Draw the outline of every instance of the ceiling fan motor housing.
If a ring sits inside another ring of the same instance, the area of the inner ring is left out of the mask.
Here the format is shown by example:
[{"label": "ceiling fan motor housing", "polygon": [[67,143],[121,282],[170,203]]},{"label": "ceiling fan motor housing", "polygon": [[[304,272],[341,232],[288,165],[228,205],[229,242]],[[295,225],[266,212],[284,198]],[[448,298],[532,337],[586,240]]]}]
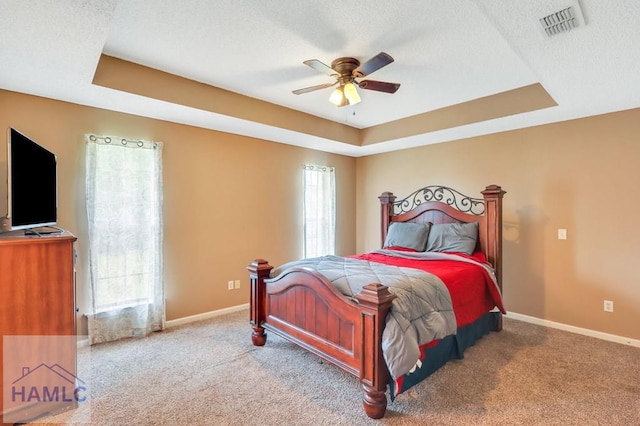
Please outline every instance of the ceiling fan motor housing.
[{"label": "ceiling fan motor housing", "polygon": [[354,58],[348,57],[342,57],[334,60],[331,65],[332,69],[339,73],[339,79],[348,81],[355,77],[352,72],[360,65],[360,61]]}]

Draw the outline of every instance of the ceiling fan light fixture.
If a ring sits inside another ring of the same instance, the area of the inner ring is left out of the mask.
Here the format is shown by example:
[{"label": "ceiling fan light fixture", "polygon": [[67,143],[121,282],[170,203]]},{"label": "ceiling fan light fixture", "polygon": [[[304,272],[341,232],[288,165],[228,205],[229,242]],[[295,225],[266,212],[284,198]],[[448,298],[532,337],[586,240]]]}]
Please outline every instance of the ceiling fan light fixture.
[{"label": "ceiling fan light fixture", "polygon": [[329,99],[330,102],[335,105],[339,107],[346,105],[348,102],[343,91],[343,88],[344,87],[340,86],[334,90],[331,95]]},{"label": "ceiling fan light fixture", "polygon": [[347,99],[349,103],[349,105],[354,105],[360,102],[362,100],[361,99],[353,82],[349,82],[344,85],[344,95]]}]

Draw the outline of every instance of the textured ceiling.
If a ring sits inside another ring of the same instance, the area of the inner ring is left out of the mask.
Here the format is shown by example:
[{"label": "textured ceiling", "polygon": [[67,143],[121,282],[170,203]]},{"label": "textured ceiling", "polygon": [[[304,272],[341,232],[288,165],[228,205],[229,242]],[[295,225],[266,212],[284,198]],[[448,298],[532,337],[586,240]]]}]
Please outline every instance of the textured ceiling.
[{"label": "textured ceiling", "polygon": [[[327,1],[281,0],[274,2],[251,0],[172,0],[138,1],[0,0],[0,88],[155,118],[355,156],[359,156],[638,107],[640,103],[640,57],[637,53],[640,42],[640,3],[635,0],[471,0]],[[200,107],[92,84],[101,54],[114,57],[365,131],[410,117],[433,117],[425,114],[539,83],[555,105],[525,109],[477,121],[425,127],[415,134],[399,132],[370,144],[346,144],[341,140]],[[331,78],[302,64],[305,59],[317,59],[329,65],[336,57],[351,56],[363,61],[384,50],[396,61],[372,74],[371,79],[402,83],[395,95],[360,89],[362,103],[338,109],[327,101],[332,88],[295,96],[294,89],[330,82]],[[585,20],[570,33],[544,38],[537,19],[569,6],[581,9]]]}]

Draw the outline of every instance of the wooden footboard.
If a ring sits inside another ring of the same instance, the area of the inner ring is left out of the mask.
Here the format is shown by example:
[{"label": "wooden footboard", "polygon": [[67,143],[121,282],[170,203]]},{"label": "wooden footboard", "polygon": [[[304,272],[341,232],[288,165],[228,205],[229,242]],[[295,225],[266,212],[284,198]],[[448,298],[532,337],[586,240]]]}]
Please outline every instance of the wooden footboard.
[{"label": "wooden footboard", "polygon": [[380,418],[384,416],[387,404],[385,392],[389,377],[382,353],[381,342],[386,316],[395,297],[385,286],[375,283],[369,284],[352,300],[339,293],[331,283],[321,275],[303,268],[286,269],[279,277],[269,278],[272,267],[266,260],[257,259],[248,267],[251,283],[250,321],[253,329],[252,338],[253,345],[262,346],[267,342],[266,329],[304,348],[345,371],[359,378],[364,390],[363,403],[366,414],[372,418]]}]

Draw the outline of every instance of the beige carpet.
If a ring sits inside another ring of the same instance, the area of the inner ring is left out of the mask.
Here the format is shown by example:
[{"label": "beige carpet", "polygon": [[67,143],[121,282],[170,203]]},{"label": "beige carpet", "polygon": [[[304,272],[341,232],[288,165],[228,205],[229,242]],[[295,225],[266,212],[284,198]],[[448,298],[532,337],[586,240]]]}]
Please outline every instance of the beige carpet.
[{"label": "beige carpet", "polygon": [[640,425],[640,349],[507,319],[502,333],[492,333],[467,350],[464,360],[451,362],[389,405],[386,417],[378,421],[367,418],[361,406],[361,392],[358,380],[271,334],[264,348],[251,346],[247,310],[155,333],[151,337],[94,346],[90,352],[90,380],[91,402],[78,410],[45,419],[49,422],[74,423],[85,419],[89,407],[92,424],[103,425],[427,425]]}]

